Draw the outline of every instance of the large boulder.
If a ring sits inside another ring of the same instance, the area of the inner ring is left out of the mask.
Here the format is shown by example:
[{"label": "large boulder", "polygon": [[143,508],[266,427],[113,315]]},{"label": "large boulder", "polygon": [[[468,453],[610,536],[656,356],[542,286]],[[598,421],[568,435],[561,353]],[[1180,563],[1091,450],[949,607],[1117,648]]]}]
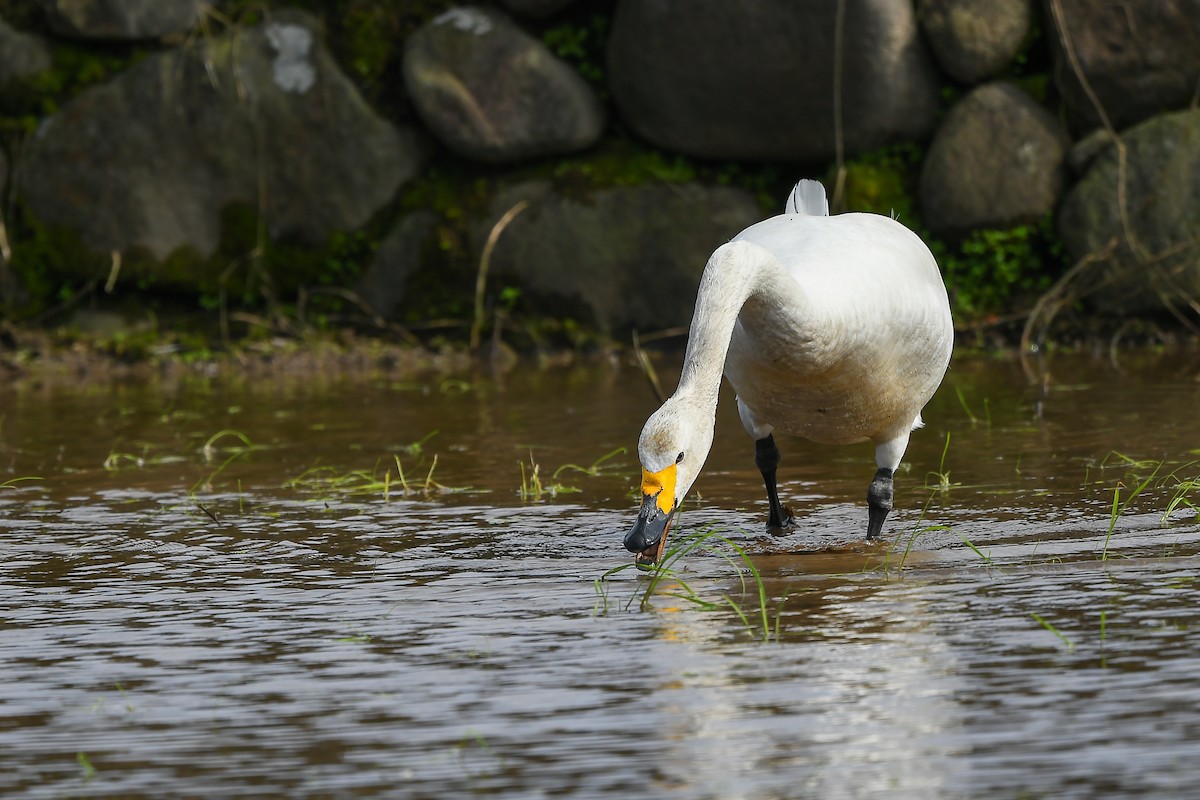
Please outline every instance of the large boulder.
[{"label": "large boulder", "polygon": [[364,224],[424,162],[418,134],[397,128],[373,113],[321,44],[319,23],[301,12],[276,12],[262,25],[225,37],[208,38],[191,47],[149,57],[107,83],[90,88],[45,121],[31,138],[20,165],[22,200],[41,222],[76,231],[86,246],[101,252],[142,249],[160,261],[181,247],[209,257],[218,246],[223,209],[235,202],[255,207],[271,236],[318,244],[333,231],[354,229]]},{"label": "large boulder", "polygon": [[581,150],[597,142],[604,128],[604,114],[598,99],[576,71],[497,11],[472,7],[457,7],[442,14],[415,32],[406,42],[403,65],[404,79],[413,103],[426,125],[444,144],[465,158],[492,163],[502,163]]},{"label": "large boulder", "polygon": [[[609,85],[623,118],[635,132],[656,145],[698,157],[823,162],[836,153],[835,86],[837,3],[820,0],[762,3],[708,2],[698,5],[692,0],[657,0],[653,2],[623,2],[617,6],[608,48]],[[892,0],[848,0],[845,7],[840,94],[845,150],[848,154],[869,150],[902,138],[925,139],[934,126],[940,81],[921,42],[911,3]]]},{"label": "large boulder", "polygon": [[1030,33],[1034,12],[1032,0],[917,0],[917,15],[930,47],[943,70],[954,79],[962,83],[973,85],[996,76],[1012,63]]},{"label": "large boulder", "polygon": [[117,40],[137,40],[157,38],[190,30],[197,22],[202,12],[202,0],[43,0],[50,28],[60,35],[86,39]]},{"label": "large boulder", "polygon": [[420,269],[430,249],[436,232],[437,216],[430,210],[419,210],[403,217],[383,238],[372,261],[358,282],[355,291],[375,312],[384,317],[396,317],[400,315],[409,278]]},{"label": "large boulder", "polygon": [[[1200,109],[1159,116],[1121,133],[1127,150],[1124,193],[1129,230],[1127,234],[1120,206],[1119,150],[1112,146],[1095,158],[1087,172],[1066,197],[1059,216],[1059,233],[1072,256],[1077,259],[1096,254],[1105,256],[1096,263],[1097,279],[1090,283],[1092,301],[1098,309],[1122,315],[1160,311],[1168,304],[1181,308],[1200,300],[1200,199]],[[1115,238],[1117,247],[1109,248]]]},{"label": "large boulder", "polygon": [[50,68],[52,63],[49,50],[43,40],[36,36],[15,30],[4,20],[0,17],[0,89],[14,82],[29,78]]},{"label": "large boulder", "polygon": [[1073,129],[1082,133],[1102,123],[1061,45],[1063,35],[1069,36],[1084,75],[1116,129],[1126,127],[1164,111],[1185,108],[1191,103],[1200,80],[1200,0],[1059,0],[1065,25],[1060,29],[1055,18],[1055,76]]},{"label": "large boulder", "polygon": [[525,199],[530,204],[500,234],[491,257],[490,271],[497,281],[512,280],[524,290],[526,296],[562,317],[576,315],[607,330],[655,330],[690,324],[699,278],[713,250],[764,215],[750,192],[728,187],[708,188],[695,184],[647,185],[596,189],[588,196],[561,197],[544,180],[520,184],[498,195],[485,222],[477,230],[478,253],[491,228],[510,208]]},{"label": "large boulder", "polygon": [[920,175],[919,196],[924,222],[938,235],[960,235],[974,228],[1003,228],[1036,220],[1054,209],[1065,185],[1065,157],[1070,143],[1059,121],[1025,93],[1008,83],[994,82],[974,89],[950,110],[929,147]]},{"label": "large boulder", "polygon": [[513,13],[523,16],[538,18],[550,16],[576,2],[576,0],[502,0],[503,4]]}]

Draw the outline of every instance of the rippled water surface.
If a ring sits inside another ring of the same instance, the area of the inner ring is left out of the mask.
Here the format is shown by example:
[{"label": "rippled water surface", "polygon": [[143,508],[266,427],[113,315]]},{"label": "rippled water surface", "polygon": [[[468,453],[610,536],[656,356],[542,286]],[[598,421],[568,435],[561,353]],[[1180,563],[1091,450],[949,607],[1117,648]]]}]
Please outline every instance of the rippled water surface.
[{"label": "rippled water surface", "polygon": [[631,367],[518,368],[506,374],[154,380],[146,383],[29,381],[0,388],[0,796],[37,797],[458,797],[462,795],[713,798],[1197,797],[1200,784],[1200,527],[1191,504],[1200,505],[1199,362],[1193,357],[1059,358],[1028,375],[1016,362],[959,355],[907,453],[884,546],[865,546],[865,492],[874,470],[870,446],[831,448],[783,439],[782,491],[802,522],[784,538],[760,537],[767,507],[730,395],[723,396],[714,450],[678,525],[677,544],[716,529],[747,553],[690,551],[644,603],[649,578],[619,567],[631,561],[619,543],[635,508],[637,432],[656,404],[642,375]]}]

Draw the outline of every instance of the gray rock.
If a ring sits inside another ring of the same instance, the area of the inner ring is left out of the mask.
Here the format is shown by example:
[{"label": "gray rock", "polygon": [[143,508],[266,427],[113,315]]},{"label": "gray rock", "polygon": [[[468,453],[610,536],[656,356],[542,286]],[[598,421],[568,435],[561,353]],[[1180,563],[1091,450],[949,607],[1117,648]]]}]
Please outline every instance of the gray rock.
[{"label": "gray rock", "polygon": [[373,260],[361,278],[356,290],[357,294],[380,315],[386,317],[397,316],[404,299],[407,280],[422,264],[422,258],[431,242],[437,222],[437,217],[432,211],[418,211],[404,217],[382,240]]},{"label": "gray rock", "polygon": [[1054,208],[1065,186],[1064,161],[1069,141],[1057,119],[1022,91],[1007,83],[995,82],[976,88],[951,109],[929,147],[920,177],[919,196],[923,219],[935,233],[956,235],[974,228],[1003,228],[1036,220]]},{"label": "gray rock", "polygon": [[565,8],[575,2],[575,0],[502,0],[504,6],[517,15],[535,18],[541,18],[549,16]]},{"label": "gray rock", "polygon": [[201,0],[43,0],[49,26],[58,34],[76,38],[110,40],[132,40],[151,39],[189,31],[197,22],[201,13]]},{"label": "gray rock", "polygon": [[973,85],[998,75],[1011,63],[1020,50],[1030,32],[1034,12],[1032,0],[917,0],[917,15],[930,47],[943,70],[957,81]]},{"label": "gray rock", "polygon": [[142,248],[160,260],[182,247],[208,258],[218,245],[222,209],[237,201],[257,208],[271,236],[318,244],[333,230],[352,230],[364,224],[423,163],[424,154],[417,134],[397,129],[371,111],[321,43],[319,24],[301,12],[276,12],[265,23],[229,37],[213,37],[188,48],[149,57],[107,83],[86,90],[45,121],[30,140],[19,168],[23,200],[40,221],[78,231],[85,245],[102,252]]},{"label": "gray rock", "polygon": [[431,132],[451,149],[466,158],[491,163],[511,162],[533,157],[575,152],[596,143],[604,128],[604,113],[594,93],[571,67],[497,11],[473,7],[459,7],[447,11],[414,33],[406,43],[403,65],[404,79],[414,105]]},{"label": "gray rock", "polygon": [[1073,143],[1067,157],[1068,163],[1074,175],[1083,175],[1093,160],[1114,143],[1113,137],[1103,128],[1099,128]]},{"label": "gray rock", "polygon": [[[9,310],[25,303],[28,298],[10,264],[0,255],[0,315],[6,314]],[[3,149],[0,149],[0,197],[7,197],[8,167],[8,160]],[[0,216],[1,223],[4,217]]]},{"label": "gray rock", "polygon": [[548,183],[539,181],[518,185],[498,196],[477,232],[477,253],[495,221],[521,199],[531,204],[502,231],[493,252],[490,270],[493,280],[515,280],[529,298],[540,299],[548,312],[577,318],[614,332],[635,328],[644,332],[689,324],[700,276],[712,251],[741,230],[766,216],[748,192],[728,187],[706,188],[696,184],[648,185],[597,189],[588,197],[563,197],[554,193]]},{"label": "gray rock", "polygon": [[[1117,130],[1164,111],[1189,107],[1200,81],[1200,0],[1060,0],[1066,29],[1088,81]],[[1099,116],[1079,81],[1061,46],[1062,32],[1055,26],[1050,37],[1055,48],[1055,76],[1073,131],[1085,132],[1102,124]]]},{"label": "gray rock", "polygon": [[1179,307],[1200,301],[1200,159],[1200,109],[1160,115],[1122,133],[1127,150],[1126,177],[1126,207],[1134,244],[1126,233],[1118,201],[1118,150],[1111,147],[1095,159],[1088,171],[1067,196],[1059,215],[1059,232],[1071,255],[1078,260],[1090,254],[1105,252],[1114,236],[1119,242],[1112,254],[1095,264],[1097,278],[1087,283],[1095,308],[1121,315],[1161,311],[1167,303]]},{"label": "gray rock", "polygon": [[39,37],[17,31],[0,18],[0,87],[33,76],[50,68],[52,64],[50,53],[44,41]]},{"label": "gray rock", "polygon": [[[813,0],[769,3],[737,3],[724,0],[657,0],[618,3],[608,47],[609,86],[624,119],[638,135],[661,147],[704,158],[827,160],[835,155],[834,77],[837,3]],[[911,3],[892,0],[860,0],[846,4],[841,102],[846,153],[866,151],[903,138],[925,139],[934,126],[940,83],[919,35]]]}]

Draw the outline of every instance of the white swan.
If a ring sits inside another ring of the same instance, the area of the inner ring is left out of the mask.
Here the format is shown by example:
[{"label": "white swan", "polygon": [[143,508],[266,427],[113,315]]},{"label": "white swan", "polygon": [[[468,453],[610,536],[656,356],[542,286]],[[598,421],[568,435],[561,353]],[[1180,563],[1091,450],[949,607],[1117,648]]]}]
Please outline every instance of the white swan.
[{"label": "white swan", "polygon": [[793,190],[783,214],[751,226],[712,254],[701,279],[681,377],[676,391],[646,422],[639,440],[643,497],[637,520],[623,543],[643,565],[659,559],[674,512],[699,474],[711,447],[722,370],[737,393],[739,413],[747,432],[756,440],[755,461],[763,476],[769,503],[768,529],[780,529],[792,522],[777,495],[776,472],[780,457],[772,435],[775,430],[828,444],[874,441],[877,469],[868,491],[868,540],[877,537],[892,506],[893,475],[907,447],[910,431],[921,425],[920,411],[941,383],[951,357],[953,329],[947,294],[934,257],[919,237],[895,220],[875,214],[853,213],[829,216],[824,189],[817,181],[801,180]]}]

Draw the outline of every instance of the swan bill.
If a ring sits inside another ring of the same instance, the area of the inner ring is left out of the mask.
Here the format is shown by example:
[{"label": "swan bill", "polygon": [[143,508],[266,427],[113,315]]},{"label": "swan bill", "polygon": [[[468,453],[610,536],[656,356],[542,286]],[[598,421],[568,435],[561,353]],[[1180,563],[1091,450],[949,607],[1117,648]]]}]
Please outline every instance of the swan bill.
[{"label": "swan bill", "polygon": [[639,570],[648,570],[662,560],[662,552],[664,552],[667,546],[667,534],[671,532],[671,526],[672,518],[667,520],[667,527],[663,530],[658,545],[653,545],[634,555],[634,565]]},{"label": "swan bill", "polygon": [[653,545],[645,550],[638,552],[635,556],[635,566],[640,570],[647,570],[659,563],[662,559],[669,532],[673,521],[673,514],[668,519],[666,525],[657,545]]},{"label": "swan bill", "polygon": [[653,494],[643,494],[643,501],[633,526],[624,539],[624,547],[636,556],[635,563],[640,567],[653,565],[660,560],[674,515],[674,508],[664,512],[659,503],[660,492]]}]

